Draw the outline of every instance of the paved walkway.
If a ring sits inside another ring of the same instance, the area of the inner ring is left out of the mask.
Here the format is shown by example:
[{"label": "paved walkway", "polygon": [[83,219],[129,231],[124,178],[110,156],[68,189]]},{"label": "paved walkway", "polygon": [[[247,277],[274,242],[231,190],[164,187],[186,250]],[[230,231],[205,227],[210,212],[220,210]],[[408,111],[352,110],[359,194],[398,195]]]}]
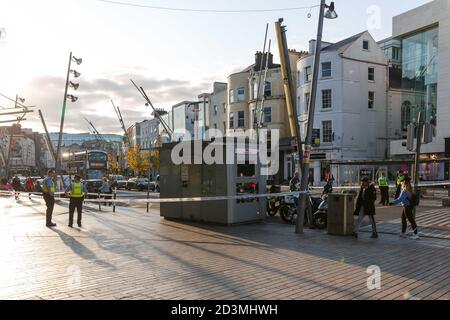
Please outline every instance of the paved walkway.
[{"label": "paved walkway", "polygon": [[[67,207],[57,206],[55,217],[58,227],[52,230],[44,227],[43,205],[36,200],[31,203],[27,200],[17,204],[9,199],[0,198],[0,299],[450,299],[450,240],[427,238],[414,241],[387,234],[374,241],[365,233],[358,239],[330,236],[320,231],[306,230],[303,236],[294,235],[292,225],[269,223],[230,227],[185,224],[161,219],[155,209],[149,214],[130,208],[119,209],[117,213],[107,212],[86,212],[82,229],[67,228]],[[367,289],[367,267],[377,265],[381,271],[381,290]]]}]

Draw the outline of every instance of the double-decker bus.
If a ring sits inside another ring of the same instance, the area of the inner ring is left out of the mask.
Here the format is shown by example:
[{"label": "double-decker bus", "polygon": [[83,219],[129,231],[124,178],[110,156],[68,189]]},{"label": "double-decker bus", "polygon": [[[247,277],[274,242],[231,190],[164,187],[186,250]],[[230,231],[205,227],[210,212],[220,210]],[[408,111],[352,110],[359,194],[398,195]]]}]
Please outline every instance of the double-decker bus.
[{"label": "double-decker bus", "polygon": [[88,180],[93,179],[101,179],[107,176],[108,172],[108,156],[106,152],[97,150],[86,151],[73,153],[69,155],[67,160],[69,172],[73,174],[79,174],[83,176]]}]

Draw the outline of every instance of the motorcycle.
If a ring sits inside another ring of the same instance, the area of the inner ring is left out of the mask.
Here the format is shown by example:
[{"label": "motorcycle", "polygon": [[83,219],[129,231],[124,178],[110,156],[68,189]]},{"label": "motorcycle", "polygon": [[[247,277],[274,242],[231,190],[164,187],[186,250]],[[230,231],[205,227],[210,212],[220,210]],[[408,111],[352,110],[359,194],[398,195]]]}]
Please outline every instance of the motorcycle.
[{"label": "motorcycle", "polygon": [[[267,211],[268,215],[272,217],[275,216],[278,212],[284,201],[283,197],[270,197],[268,198],[267,207]],[[282,189],[278,186],[271,186],[269,190],[268,189],[269,193],[280,193]]]},{"label": "motorcycle", "polygon": [[[297,215],[297,206],[299,195],[296,196],[292,195],[286,195],[280,209],[280,215],[283,221],[287,223],[296,223]],[[305,214],[304,225],[308,224],[308,217],[312,215],[310,213],[317,211],[321,201],[321,198],[319,198],[308,196],[308,204],[305,210]]]},{"label": "motorcycle", "polygon": [[324,229],[327,227],[327,223],[328,203],[328,195],[324,194],[321,199],[322,200],[317,209],[314,213],[312,217],[312,225],[318,229]]}]

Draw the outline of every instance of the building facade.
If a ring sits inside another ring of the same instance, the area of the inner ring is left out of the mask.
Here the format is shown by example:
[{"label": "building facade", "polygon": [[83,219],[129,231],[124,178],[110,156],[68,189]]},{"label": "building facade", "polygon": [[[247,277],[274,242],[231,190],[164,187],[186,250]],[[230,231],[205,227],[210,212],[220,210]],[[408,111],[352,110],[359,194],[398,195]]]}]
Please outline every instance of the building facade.
[{"label": "building facade", "polygon": [[[388,62],[384,52],[370,34],[366,31],[353,36],[336,43],[324,43],[321,50],[319,77],[314,119],[314,143],[311,156],[311,173],[316,184],[322,183],[331,172],[339,184],[355,180],[357,173],[344,168],[330,165],[333,161],[383,159],[387,158],[387,125],[386,98],[387,68]],[[315,41],[310,41],[310,55],[298,59],[297,68],[298,75],[297,92],[297,108],[299,116],[301,136],[303,140],[306,132],[308,116],[308,106],[310,97]]]}]

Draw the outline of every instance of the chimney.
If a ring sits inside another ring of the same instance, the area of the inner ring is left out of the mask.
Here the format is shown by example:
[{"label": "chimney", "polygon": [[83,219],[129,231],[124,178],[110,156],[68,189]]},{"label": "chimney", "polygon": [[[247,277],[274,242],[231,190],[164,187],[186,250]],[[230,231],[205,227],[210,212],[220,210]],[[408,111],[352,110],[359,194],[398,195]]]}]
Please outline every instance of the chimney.
[{"label": "chimney", "polygon": [[[258,51],[255,55],[255,63],[254,70],[256,71],[260,71],[261,65],[261,61],[262,63],[263,69],[265,69],[266,63],[267,54],[268,53],[264,54],[264,58],[262,52]],[[273,54],[271,53],[269,53],[268,58],[268,66],[269,68],[273,67]]]},{"label": "chimney", "polygon": [[310,40],[309,43],[309,53],[311,54],[315,54],[316,40]]}]

